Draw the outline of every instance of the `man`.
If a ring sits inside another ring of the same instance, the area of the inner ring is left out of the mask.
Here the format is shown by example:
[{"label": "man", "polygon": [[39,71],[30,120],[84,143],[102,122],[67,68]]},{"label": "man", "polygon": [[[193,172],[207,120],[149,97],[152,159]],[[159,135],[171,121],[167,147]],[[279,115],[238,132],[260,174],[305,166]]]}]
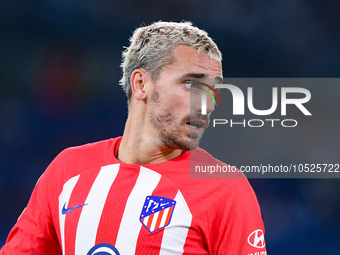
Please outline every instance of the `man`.
[{"label": "man", "polygon": [[200,92],[190,93],[196,88],[193,79],[222,80],[221,53],[207,33],[187,23],[157,22],[150,26],[138,28],[130,39],[131,44],[123,54],[123,76],[120,82],[128,96],[129,112],[123,136],[117,138],[67,149],[58,155],[38,181],[27,207],[10,233],[6,245],[1,249],[0,255],[17,254],[114,254],[231,254],[236,255],[265,254],[264,229],[256,197],[246,178],[214,179],[190,178],[190,156],[198,158],[202,162],[215,163],[219,162],[197,146],[208,124],[208,117],[214,109],[212,99],[207,101],[207,115],[201,115]]}]

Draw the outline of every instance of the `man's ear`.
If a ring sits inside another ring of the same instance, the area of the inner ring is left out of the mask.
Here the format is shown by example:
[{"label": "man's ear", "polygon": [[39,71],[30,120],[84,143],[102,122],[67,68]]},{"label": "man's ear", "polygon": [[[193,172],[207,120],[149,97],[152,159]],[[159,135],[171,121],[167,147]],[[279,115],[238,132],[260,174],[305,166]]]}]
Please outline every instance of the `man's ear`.
[{"label": "man's ear", "polygon": [[145,71],[145,70],[140,68],[134,70],[131,75],[131,86],[132,96],[138,100],[144,100],[146,97],[146,83],[148,79],[148,75]]}]

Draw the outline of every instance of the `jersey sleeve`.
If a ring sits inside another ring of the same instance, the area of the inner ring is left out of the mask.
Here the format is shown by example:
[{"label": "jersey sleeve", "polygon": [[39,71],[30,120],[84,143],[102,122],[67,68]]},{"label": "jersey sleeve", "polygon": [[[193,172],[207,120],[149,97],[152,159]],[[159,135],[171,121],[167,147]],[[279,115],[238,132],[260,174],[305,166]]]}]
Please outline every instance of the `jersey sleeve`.
[{"label": "jersey sleeve", "polygon": [[51,185],[50,180],[50,172],[53,167],[53,161],[38,181],[33,191],[27,206],[10,232],[5,245],[4,245],[0,251],[0,255],[27,255],[31,254],[38,255],[44,254],[55,255],[61,255],[61,250],[53,223],[49,201],[49,196],[50,192],[49,187]]},{"label": "jersey sleeve", "polygon": [[226,187],[227,191],[222,195],[213,212],[210,231],[210,254],[232,254],[245,255],[254,254],[263,255],[267,254],[266,249],[264,235],[264,226],[259,205],[255,193],[246,178],[235,178]]}]

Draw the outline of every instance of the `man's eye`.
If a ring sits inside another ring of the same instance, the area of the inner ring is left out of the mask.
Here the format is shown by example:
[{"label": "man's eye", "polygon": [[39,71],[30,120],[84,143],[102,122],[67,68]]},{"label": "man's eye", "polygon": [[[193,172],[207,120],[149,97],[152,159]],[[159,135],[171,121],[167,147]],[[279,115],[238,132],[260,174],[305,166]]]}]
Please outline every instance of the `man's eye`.
[{"label": "man's eye", "polygon": [[187,81],[186,80],[185,85],[188,89],[192,89],[193,87],[193,82],[191,81]]}]

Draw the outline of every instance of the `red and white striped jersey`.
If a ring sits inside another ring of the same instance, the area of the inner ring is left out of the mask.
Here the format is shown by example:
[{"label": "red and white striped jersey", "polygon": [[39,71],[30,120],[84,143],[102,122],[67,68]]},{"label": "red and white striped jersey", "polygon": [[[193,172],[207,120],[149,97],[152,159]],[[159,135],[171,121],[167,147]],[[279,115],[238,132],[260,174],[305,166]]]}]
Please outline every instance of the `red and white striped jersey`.
[{"label": "red and white striped jersey", "polygon": [[251,254],[266,254],[263,224],[258,203],[254,193],[246,178],[218,179],[199,179],[190,178],[190,152],[201,158],[207,158],[213,162],[218,162],[205,151],[199,148],[166,162],[147,165],[136,165],[120,162],[116,157],[121,137],[63,150],[49,166],[38,182],[26,208],[11,231],[5,245],[0,252],[1,255],[20,254],[78,255],[111,254],[129,255],[134,254],[218,254],[246,255]]}]

